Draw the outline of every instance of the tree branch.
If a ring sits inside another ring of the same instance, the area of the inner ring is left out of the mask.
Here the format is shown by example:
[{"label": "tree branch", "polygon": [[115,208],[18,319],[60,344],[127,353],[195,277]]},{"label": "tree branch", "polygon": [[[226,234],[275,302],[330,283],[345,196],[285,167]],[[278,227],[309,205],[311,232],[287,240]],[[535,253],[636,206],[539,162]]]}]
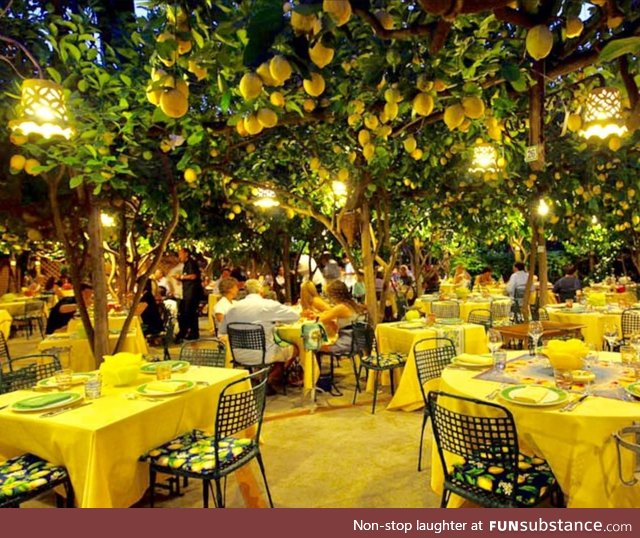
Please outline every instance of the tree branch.
[{"label": "tree branch", "polygon": [[39,78],[42,79],[44,78],[42,69],[39,63],[27,48],[23,44],[18,41],[14,39],[0,34],[0,41],[6,42],[22,51],[25,55],[32,63],[36,69]]}]

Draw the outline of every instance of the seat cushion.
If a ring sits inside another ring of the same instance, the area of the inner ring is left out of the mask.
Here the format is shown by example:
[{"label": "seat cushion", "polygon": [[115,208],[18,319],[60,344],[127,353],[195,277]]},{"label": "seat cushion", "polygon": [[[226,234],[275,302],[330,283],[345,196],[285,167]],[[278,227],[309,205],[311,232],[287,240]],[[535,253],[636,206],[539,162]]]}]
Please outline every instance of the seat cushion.
[{"label": "seat cushion", "polygon": [[364,357],[360,360],[366,365],[382,368],[391,368],[402,365],[406,362],[406,355],[394,352],[388,353],[380,353],[373,355]]},{"label": "seat cushion", "polygon": [[0,464],[0,503],[7,502],[14,498],[31,493],[35,494],[59,483],[67,478],[67,470],[63,467],[57,466],[30,453],[9,459]]},{"label": "seat cushion", "polygon": [[238,460],[251,451],[255,445],[254,440],[247,438],[228,437],[220,441],[217,452],[215,446],[215,438],[199,430],[195,430],[182,435],[148,452],[139,458],[142,461],[148,461],[159,466],[191,473],[206,473],[212,471],[216,466],[216,457],[220,459],[220,466],[225,467]]},{"label": "seat cushion", "polygon": [[[502,467],[495,465],[490,461],[476,459],[460,464],[453,465],[452,478],[465,484],[471,485],[495,494],[510,497],[512,493],[513,474],[505,471]],[[545,495],[550,487],[555,484],[556,480],[546,461],[540,458],[519,454],[518,471],[518,481],[515,499],[518,503],[524,506],[532,506],[538,503]]]}]

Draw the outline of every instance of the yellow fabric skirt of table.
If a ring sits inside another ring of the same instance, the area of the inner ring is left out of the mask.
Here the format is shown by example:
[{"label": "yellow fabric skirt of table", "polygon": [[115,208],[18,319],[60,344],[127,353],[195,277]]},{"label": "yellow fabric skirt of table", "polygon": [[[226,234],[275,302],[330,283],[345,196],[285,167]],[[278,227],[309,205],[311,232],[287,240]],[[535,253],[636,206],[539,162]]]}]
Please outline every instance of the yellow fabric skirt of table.
[{"label": "yellow fabric skirt of table", "polygon": [[7,311],[12,317],[23,315],[25,311],[25,305],[26,299],[23,298],[18,300],[7,302],[0,302],[0,308]]},{"label": "yellow fabric skirt of table", "polygon": [[[15,413],[8,409],[0,412],[0,455],[10,457],[26,452],[31,452],[55,464],[64,465],[69,472],[79,507],[129,507],[143,497],[148,485],[148,465],[137,461],[140,455],[176,436],[196,428],[212,433],[219,394],[225,385],[246,375],[245,371],[239,370],[199,367],[178,375],[180,379],[206,381],[209,386],[198,386],[183,394],[157,398],[152,401],[140,399],[128,400],[126,394],[132,392],[136,386],[153,378],[142,374],[137,381],[126,387],[103,387],[103,396],[87,406],[49,418],[40,418],[40,413]],[[245,498],[255,499],[261,497],[248,466],[242,476]],[[8,404],[39,393],[25,391],[17,391],[0,396],[0,405]]]},{"label": "yellow fabric skirt of table", "polygon": [[581,332],[586,343],[593,344],[597,350],[603,350],[604,332],[606,324],[615,324],[617,328],[619,336],[621,336],[621,313],[590,312],[578,313],[572,313],[549,308],[547,310],[550,321],[569,323],[575,323],[585,325]]},{"label": "yellow fabric skirt of table", "polygon": [[214,309],[217,302],[222,296],[218,294],[210,293],[208,296],[207,314],[209,322],[210,329],[214,335],[215,333],[215,324]]},{"label": "yellow fabric skirt of table", "polygon": [[[557,407],[530,407],[507,403],[497,399],[496,403],[506,406],[513,414],[517,428],[520,448],[524,453],[537,455],[547,460],[568,501],[568,507],[585,508],[640,508],[640,483],[632,487],[624,486],[619,479],[616,446],[611,434],[638,420],[638,403],[591,396],[571,412],[561,413]],[[453,394],[484,400],[487,394],[499,386],[496,382],[474,379],[478,372],[446,368],[441,379],[440,390]],[[436,445],[433,440],[431,455],[432,459],[431,487],[434,491],[442,493],[443,473]],[[632,474],[633,465],[632,458],[624,456],[623,463],[626,478]],[[449,507],[460,506],[464,500],[452,494]],[[602,353],[601,359],[619,360],[619,354]],[[509,359],[523,352],[509,352]]]},{"label": "yellow fabric skirt of table", "polygon": [[[425,407],[418,381],[414,354],[413,349],[416,342],[425,338],[431,338],[437,336],[437,330],[427,326],[423,329],[404,329],[395,324],[379,324],[376,329],[376,337],[380,353],[398,352],[407,354],[407,361],[404,367],[401,378],[394,396],[386,409],[393,410],[413,411]],[[469,353],[480,354],[488,352],[484,326],[472,324],[462,324],[464,331],[464,352]],[[430,383],[428,390],[433,390],[437,383],[437,379],[435,383]]]},{"label": "yellow fabric skirt of table", "polygon": [[289,325],[282,325],[278,327],[278,334],[284,340],[296,346],[299,352],[299,360],[304,372],[304,381],[303,386],[305,391],[312,390],[315,386],[320,374],[319,369],[316,363],[313,351],[305,349],[301,331],[301,324],[291,324]]},{"label": "yellow fabric skirt of table", "polygon": [[13,319],[11,315],[8,311],[4,309],[0,309],[0,332],[4,335],[5,341],[9,339],[12,320]]}]

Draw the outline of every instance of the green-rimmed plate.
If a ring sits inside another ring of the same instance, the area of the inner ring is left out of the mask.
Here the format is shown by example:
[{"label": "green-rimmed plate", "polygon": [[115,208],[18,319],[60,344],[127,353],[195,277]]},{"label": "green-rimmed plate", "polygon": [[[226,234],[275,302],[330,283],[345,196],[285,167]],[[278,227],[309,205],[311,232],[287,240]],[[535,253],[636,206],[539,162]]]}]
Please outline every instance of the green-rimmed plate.
[{"label": "green-rimmed plate", "polygon": [[145,396],[171,396],[189,391],[195,386],[195,382],[187,380],[172,380],[164,380],[160,382],[167,385],[174,384],[179,387],[174,391],[168,391],[154,390],[149,387],[153,382],[143,384],[136,388],[135,392]]},{"label": "green-rimmed plate", "polygon": [[637,398],[640,398],[640,382],[635,382],[625,387],[625,389],[628,393]]},{"label": "green-rimmed plate", "polygon": [[493,367],[494,361],[492,357],[487,357],[477,356],[477,360],[467,360],[463,357],[454,357],[451,362],[457,366],[461,366],[467,368],[472,368],[485,369],[491,367]]},{"label": "green-rimmed plate", "polygon": [[[527,406],[537,407],[552,406],[564,403],[568,400],[568,393],[564,390],[553,387],[545,387],[537,385],[530,385],[522,384],[520,385],[516,385],[503,389],[499,394],[502,399],[508,402],[520,405]],[[532,402],[522,401],[518,399],[518,394],[523,391],[531,388],[532,386],[543,390],[547,393],[540,402]]]},{"label": "green-rimmed plate", "polygon": [[417,329],[423,329],[427,328],[427,326],[425,322],[416,320],[417,321],[409,321],[398,323],[397,328],[404,329],[414,330]]},{"label": "green-rimmed plate", "polygon": [[70,405],[83,399],[82,395],[78,393],[66,392],[45,394],[21,400],[12,404],[11,409],[17,412],[32,412],[52,409]]},{"label": "green-rimmed plate", "polygon": [[149,374],[155,374],[158,364],[170,364],[172,372],[182,372],[188,370],[190,364],[188,361],[178,360],[172,360],[168,361],[163,361],[155,362],[143,365],[140,369],[142,373]]},{"label": "green-rimmed plate", "polygon": [[435,324],[448,325],[455,325],[462,324],[464,320],[457,318],[441,318],[443,319],[438,319]]},{"label": "green-rimmed plate", "polygon": [[[72,378],[71,385],[80,385],[86,383],[91,377],[89,374],[77,373],[72,374]],[[47,388],[57,388],[58,386],[55,376],[40,380],[37,384],[38,387]]]}]

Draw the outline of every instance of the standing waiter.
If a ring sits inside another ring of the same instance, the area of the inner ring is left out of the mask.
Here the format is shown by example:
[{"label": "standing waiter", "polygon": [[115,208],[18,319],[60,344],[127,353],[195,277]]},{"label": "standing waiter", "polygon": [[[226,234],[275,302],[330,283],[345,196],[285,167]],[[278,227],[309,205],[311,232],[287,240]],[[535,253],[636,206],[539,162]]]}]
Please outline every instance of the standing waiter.
[{"label": "standing waiter", "polygon": [[191,252],[183,246],[178,253],[179,262],[183,263],[183,273],[174,277],[182,283],[182,300],[180,301],[178,317],[179,331],[176,337],[176,341],[184,340],[197,340],[199,337],[198,314],[199,303],[202,295],[202,288],[199,268],[197,263],[191,256]]}]

